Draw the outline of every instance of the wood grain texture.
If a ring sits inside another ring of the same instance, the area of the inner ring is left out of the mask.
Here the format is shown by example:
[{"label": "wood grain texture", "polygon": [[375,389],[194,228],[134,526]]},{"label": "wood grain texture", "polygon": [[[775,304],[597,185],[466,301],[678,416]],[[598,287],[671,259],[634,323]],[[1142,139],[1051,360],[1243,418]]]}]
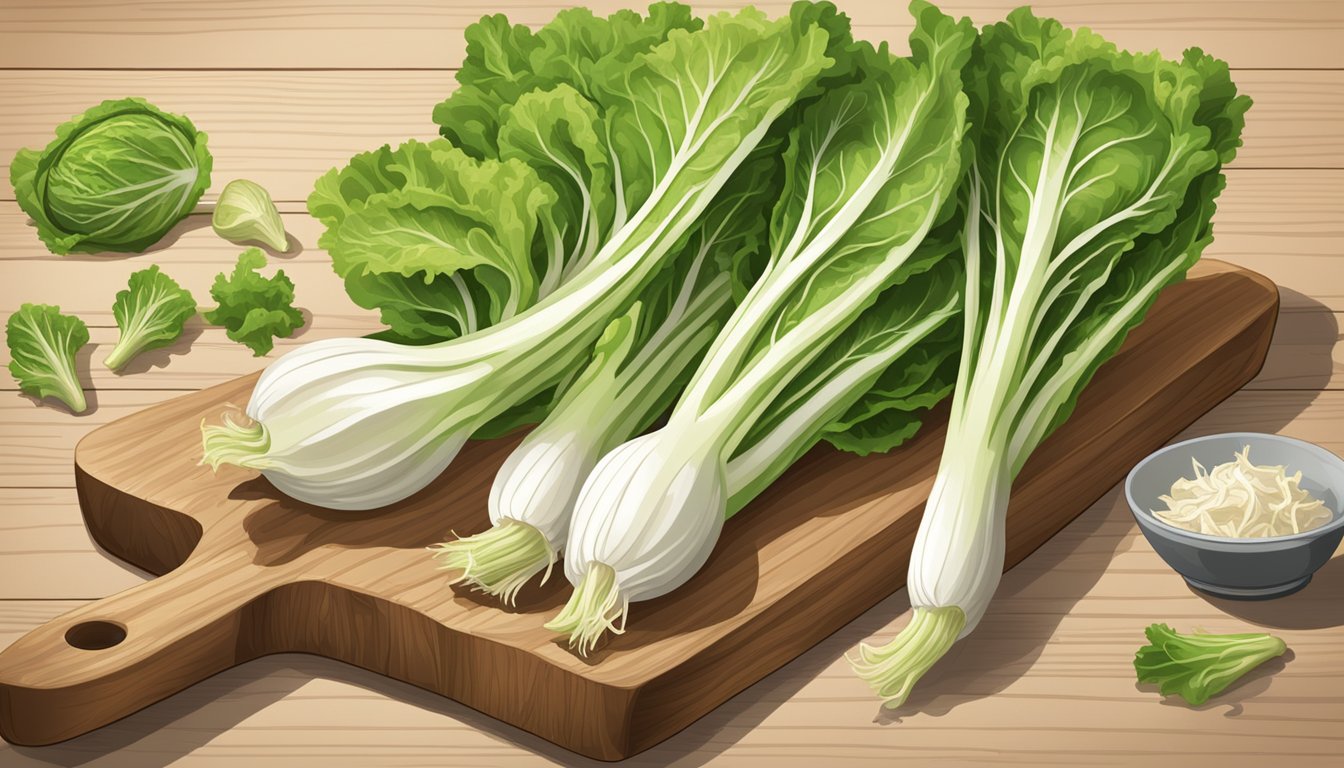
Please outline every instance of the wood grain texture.
[{"label": "wood grain texture", "polygon": [[0,599],[54,599],[76,597],[97,597],[123,590],[143,582],[150,574],[111,557],[94,543],[80,513],[74,489],[19,488],[0,488]]},{"label": "wood grain texture", "polygon": [[[313,67],[442,68],[456,66],[464,54],[462,29],[486,13],[505,13],[513,22],[541,25],[569,3],[552,0],[462,0],[430,3],[402,0],[372,4],[358,0],[236,0],[213,3],[172,3],[137,0],[81,0],[77,2],[10,0],[0,6],[0,68],[306,68]],[[1035,0],[1033,8],[1070,26],[1090,26],[1123,47],[1141,50],[1158,49],[1173,57],[1194,43],[1240,67],[1338,67],[1337,41],[1344,26],[1344,12],[1335,0],[1137,0],[1124,3],[1079,3],[1068,0]],[[892,41],[901,51],[910,26],[904,3],[885,0],[842,0],[841,5],[854,18],[856,34],[868,39]],[[1020,0],[948,0],[940,5],[949,13],[969,15],[979,24],[1001,20]],[[700,12],[754,5],[776,16],[786,11],[789,0],[734,0],[691,3]],[[583,4],[602,14],[639,4],[621,0],[589,0]]]},{"label": "wood grain texture", "polygon": [[1282,312],[1275,330],[1275,337],[1263,370],[1246,388],[1261,390],[1344,390],[1344,336],[1341,332],[1341,315],[1326,311]]},{"label": "wood grain texture", "polygon": [[[585,755],[605,759],[626,758],[663,740],[855,618],[897,586],[940,452],[942,429],[934,424],[912,443],[888,455],[863,458],[814,450],[727,527],[715,553],[697,578],[669,596],[637,606],[630,629],[582,661],[540,626],[565,598],[558,584],[537,592],[516,611],[504,612],[460,592],[449,596],[423,548],[451,530],[466,533],[482,529],[489,478],[515,440],[474,443],[454,465],[452,478],[375,517],[335,513],[288,501],[249,473],[228,469],[213,475],[193,462],[200,420],[217,414],[223,402],[245,400],[250,378],[154,407],[88,435],[76,453],[77,483],[93,539],[126,560],[166,576],[75,611],[23,637],[0,655],[0,734],[14,743],[46,744],[85,733],[243,661],[285,650],[326,655],[440,693]],[[1250,379],[1260,366],[1271,337],[1278,293],[1262,277],[1206,261],[1187,280],[1169,289],[1118,355],[1099,372],[1070,421],[1037,451],[1017,481],[1008,524],[1007,564],[1016,564],[1111,487],[1131,465]],[[92,654],[65,641],[90,622],[112,622],[126,630],[125,640]]]},{"label": "wood grain texture", "polygon": [[[8,178],[12,156],[21,147],[44,147],[51,139],[54,127],[103,99],[125,95],[143,96],[166,110],[187,115],[205,132],[215,161],[212,190],[204,198],[208,205],[227,181],[242,177],[261,183],[277,200],[304,201],[316,178],[356,153],[410,138],[429,139],[438,135],[430,117],[432,107],[456,87],[451,72],[436,71],[0,71],[0,103],[5,104],[8,126],[0,134],[0,178]],[[1344,145],[1337,141],[1338,126],[1344,118],[1344,71],[1248,71],[1235,72],[1237,87],[1255,101],[1234,168],[1344,168]],[[13,200],[13,191],[0,184],[0,200]]]}]

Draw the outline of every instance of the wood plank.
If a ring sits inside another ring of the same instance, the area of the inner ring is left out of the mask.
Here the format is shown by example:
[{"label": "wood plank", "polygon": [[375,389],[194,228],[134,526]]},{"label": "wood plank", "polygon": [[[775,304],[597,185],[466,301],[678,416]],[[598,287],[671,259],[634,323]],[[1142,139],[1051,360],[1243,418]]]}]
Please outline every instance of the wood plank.
[{"label": "wood plank", "polygon": [[51,401],[35,402],[30,396],[9,392],[0,397],[0,487],[25,488],[74,488],[73,457],[75,444],[94,428],[143,409],[148,406],[182,395],[182,390],[126,390],[98,391],[85,387],[89,409],[74,417],[62,406]]},{"label": "wood plank", "polygon": [[1284,311],[1320,310],[1344,311],[1344,272],[1334,267],[1344,255],[1344,172],[1334,170],[1248,171],[1228,170],[1228,186],[1220,198],[1214,221],[1215,241],[1204,254],[1208,257],[1221,259],[1256,271],[1272,279],[1280,288]]},{"label": "wood plank", "polygon": [[0,488],[0,599],[50,599],[98,597],[132,587],[148,578],[149,574],[109,555],[94,543],[85,524],[73,489]]},{"label": "wood plank", "polygon": [[[484,14],[503,12],[514,22],[541,25],[569,3],[503,0],[426,3],[400,0],[372,5],[356,0],[294,0],[278,5],[268,0],[239,0],[213,4],[88,0],[75,3],[40,0],[11,0],[0,7],[0,68],[305,68],[316,67],[439,68],[456,66],[464,53],[462,30]],[[1036,0],[1036,11],[1074,26],[1089,25],[1123,47],[1140,50],[1159,49],[1172,56],[1195,44],[1242,67],[1305,68],[1338,66],[1337,41],[1344,24],[1339,4],[1333,0],[1288,0],[1266,4],[1257,0],[1137,0],[1127,3],[1075,3],[1068,0]],[[875,0],[852,0],[843,4],[863,38],[892,41],[901,51],[910,26],[904,4]],[[942,5],[950,13],[970,15],[978,24],[998,21],[1019,0],[950,0]],[[590,0],[585,4],[602,14],[635,4],[628,0]],[[785,13],[789,0],[751,0],[772,15]],[[744,0],[692,4],[701,12],[743,6]]]},{"label": "wood plank", "polygon": [[[429,116],[433,106],[455,88],[451,73],[439,71],[48,71],[0,71],[0,103],[5,103],[9,122],[0,137],[0,178],[8,179],[10,160],[20,147],[45,147],[56,125],[103,99],[132,95],[143,96],[167,110],[189,115],[208,136],[215,161],[212,190],[204,198],[209,203],[232,178],[248,178],[265,186],[277,200],[304,201],[315,179],[330,168],[343,164],[352,154],[413,137],[427,139],[437,135]],[[1344,168],[1344,138],[1337,129],[1344,117],[1344,71],[1238,71],[1237,85],[1256,100],[1234,168]],[[13,199],[12,188],[0,183],[0,199]]]},{"label": "wood plank", "polygon": [[1339,329],[1344,319],[1340,314],[1327,311],[1281,312],[1276,326],[1274,340],[1263,370],[1246,388],[1251,389],[1284,389],[1315,390],[1344,388],[1344,336]]},{"label": "wood plank", "polygon": [[[336,515],[281,497],[233,467],[214,474],[196,463],[200,421],[245,398],[253,380],[246,378],[138,414],[86,436],[75,455],[78,489],[94,538],[111,551],[162,576],[28,635],[0,655],[0,731],[10,741],[32,745],[58,742],[119,718],[224,669],[268,653],[299,650],[336,658],[443,694],[582,754],[609,760],[634,754],[662,741],[856,617],[893,588],[931,482],[943,434],[935,424],[897,452],[862,459],[822,449],[808,455],[724,531],[713,556],[696,578],[668,597],[640,604],[630,631],[609,638],[594,657],[580,660],[541,626],[565,594],[558,588],[528,596],[541,602],[509,613],[471,599],[444,600],[442,578],[422,550],[449,531],[478,531],[491,476],[515,440],[472,444],[458,459],[449,478],[374,515]],[[1165,294],[1118,355],[1100,371],[1069,422],[1037,451],[1017,482],[1007,527],[1007,565],[1016,564],[1118,481],[1131,464],[1255,375],[1269,344],[1277,293],[1264,279],[1212,261]],[[67,629],[85,621],[118,621],[127,634],[94,657],[70,646]]]},{"label": "wood plank", "polygon": [[[1205,254],[1262,273],[1280,285],[1284,311],[1322,310],[1344,311],[1344,271],[1331,268],[1344,253],[1344,170],[1272,169],[1244,170],[1228,170],[1228,186],[1221,198],[1215,220],[1215,242]],[[0,202],[0,267],[7,276],[0,288],[0,312],[8,313],[24,302],[57,303],[95,325],[112,325],[110,309],[115,291],[123,288],[130,273],[156,262],[207,303],[208,288],[215,274],[231,267],[241,249],[213,235],[205,215],[192,215],[151,252],[140,256],[104,256],[56,257],[46,251],[14,202]],[[322,226],[303,212],[283,215],[291,239],[305,246],[302,251],[274,259],[273,266],[283,266],[296,283],[297,303],[319,318],[354,326],[372,316],[348,300],[323,253],[314,247]]]},{"label": "wood plank", "polygon": [[[1344,747],[1344,733],[1326,726],[1344,703],[1344,629],[1337,625],[1344,600],[1344,556],[1337,556],[1307,590],[1277,602],[1234,604],[1199,597],[1162,563],[1138,532],[1119,493],[1113,492],[1006,575],[981,626],[924,679],[911,705],[895,716],[884,713],[842,658],[860,642],[883,642],[903,626],[909,598],[901,590],[800,657],[662,744],[621,764],[639,768],[700,763],[808,768],[824,760],[876,766],[940,764],[1129,765],[1140,755],[1192,765],[1263,765],[1266,750],[1306,766],[1330,766]],[[445,761],[497,766],[569,765],[596,768],[604,763],[584,760],[433,694],[328,660],[288,655],[263,658],[221,674],[117,723],[60,745],[36,749],[0,745],[0,763],[18,767],[80,762],[111,768],[186,760],[226,764],[264,757],[267,765],[394,766],[418,766]],[[1154,621],[1225,632],[1269,631],[1284,638],[1292,652],[1199,709],[1163,702],[1150,686],[1136,686],[1131,661],[1145,626]],[[0,601],[0,647],[81,603],[72,601]]]}]

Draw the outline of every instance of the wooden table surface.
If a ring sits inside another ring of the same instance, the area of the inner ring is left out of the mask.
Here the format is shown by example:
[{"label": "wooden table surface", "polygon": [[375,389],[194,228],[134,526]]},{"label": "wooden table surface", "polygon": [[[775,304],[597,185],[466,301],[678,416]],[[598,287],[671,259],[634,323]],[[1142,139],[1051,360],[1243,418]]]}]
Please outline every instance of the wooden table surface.
[{"label": "wooden table surface", "polygon": [[[639,766],[874,764],[1253,765],[1281,756],[1303,765],[1339,765],[1344,749],[1344,556],[1337,555],[1299,595],[1267,603],[1232,603],[1197,595],[1157,559],[1115,490],[1007,575],[983,624],[927,676],[907,706],[894,715],[883,711],[842,659],[859,641],[884,642],[908,620],[904,590],[674,738],[627,762]],[[0,4],[0,177],[19,146],[45,146],[55,125],[101,99],[136,94],[191,118],[211,136],[215,192],[234,177],[253,178],[273,192],[301,249],[282,260],[312,321],[297,337],[279,343],[271,358],[313,339],[370,332],[377,323],[349,301],[315,242],[319,229],[301,205],[318,173],[385,141],[434,135],[429,109],[451,89],[465,26],[487,11],[541,24],[567,3],[520,0],[324,0],[165,2],[158,0],[3,0]],[[1099,31],[1125,47],[1175,53],[1196,44],[1232,63],[1239,86],[1256,100],[1216,218],[1217,240],[1207,254],[1260,271],[1281,285],[1282,310],[1268,364],[1256,380],[1198,422],[1188,434],[1251,429],[1293,435],[1344,453],[1344,358],[1339,327],[1344,305],[1344,4],[1333,0],[1130,0],[1106,3],[1041,0],[1037,12]],[[155,262],[202,298],[214,274],[231,266],[240,249],[213,236],[206,215],[191,216],[154,253],[132,257],[55,257],[44,251],[6,185],[0,185],[0,313],[26,302],[55,303],[87,320],[93,342],[80,356],[91,409],[79,418],[25,396],[6,378],[0,398],[0,647],[58,614],[147,578],[97,549],[80,519],[71,472],[73,444],[90,429],[150,404],[257,369],[267,362],[198,323],[175,346],[144,355],[118,376],[97,365],[115,339],[111,300],[131,272]],[[596,765],[447,700],[323,659],[288,654],[249,663],[83,738],[43,749],[0,746],[2,766],[312,765]],[[1285,638],[1292,652],[1214,701],[1195,709],[1167,702],[1135,682],[1130,659],[1152,621],[1225,633],[1266,628]],[[906,13],[888,0],[841,0],[861,35],[905,46]],[[1000,19],[1014,1],[961,0],[944,5],[981,23]],[[608,11],[628,3],[600,0],[591,7]],[[787,2],[754,3],[779,13]]]}]

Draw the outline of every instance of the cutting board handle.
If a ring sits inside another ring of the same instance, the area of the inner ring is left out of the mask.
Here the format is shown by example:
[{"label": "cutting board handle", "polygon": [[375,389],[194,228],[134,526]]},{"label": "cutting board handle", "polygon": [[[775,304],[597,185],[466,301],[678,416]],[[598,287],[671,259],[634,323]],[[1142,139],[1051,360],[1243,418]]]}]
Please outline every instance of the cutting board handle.
[{"label": "cutting board handle", "polygon": [[207,555],[199,552],[166,575],[65,614],[32,631],[0,653],[0,735],[14,744],[38,746],[70,739],[121,718],[251,657],[240,653],[240,632],[246,631],[245,609],[280,583],[290,569],[255,565],[243,552],[226,550]]}]

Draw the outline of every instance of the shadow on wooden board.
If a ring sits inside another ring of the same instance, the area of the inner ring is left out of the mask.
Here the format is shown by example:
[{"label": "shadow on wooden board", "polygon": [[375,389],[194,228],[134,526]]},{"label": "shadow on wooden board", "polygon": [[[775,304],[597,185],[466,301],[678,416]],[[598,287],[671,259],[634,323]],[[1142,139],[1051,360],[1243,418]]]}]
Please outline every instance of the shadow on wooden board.
[{"label": "shadow on wooden board", "polygon": [[[499,740],[565,765],[599,766],[606,763],[584,758],[443,697],[339,662],[294,653],[262,658],[217,675],[196,686],[101,729],[57,745],[37,749],[0,744],[0,764],[20,766],[79,766],[95,761],[100,765],[165,766],[194,752],[318,677],[339,681],[443,715]],[[875,721],[898,727],[902,716],[917,713],[941,717],[963,703],[1001,692],[1029,670],[1067,612],[1098,582],[1132,524],[1120,493],[1115,490],[1005,576],[996,599],[978,630],[958,644],[950,656],[927,676],[906,705],[894,713],[880,709],[874,699]],[[675,736],[639,755],[639,764],[700,766],[747,735],[783,703],[866,638],[895,622],[910,607],[905,590],[900,590],[781,669],[731,699]],[[1219,609],[1266,626],[1294,627],[1319,626],[1322,617],[1313,592],[1328,591],[1344,605],[1344,562],[1336,561],[1321,572],[1315,589],[1304,590],[1302,606],[1245,606],[1214,602]],[[1328,355],[1305,366],[1311,373],[1300,389],[1291,391],[1276,421],[1257,426],[1273,432],[1300,414],[1329,382],[1333,364]],[[1321,338],[1338,336],[1333,313],[1303,296],[1295,296],[1298,307],[1306,303],[1321,321]],[[1231,694],[1233,702],[1265,686],[1258,678]],[[1200,422],[1187,431],[1199,433]]]}]

